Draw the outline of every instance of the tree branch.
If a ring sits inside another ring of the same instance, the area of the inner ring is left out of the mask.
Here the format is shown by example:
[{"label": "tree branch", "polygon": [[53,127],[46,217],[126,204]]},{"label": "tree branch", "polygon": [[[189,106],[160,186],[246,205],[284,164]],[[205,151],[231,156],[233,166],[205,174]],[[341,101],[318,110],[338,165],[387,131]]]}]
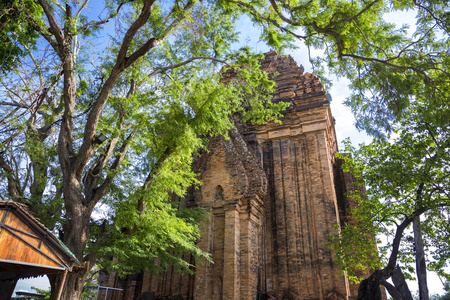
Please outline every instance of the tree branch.
[{"label": "tree branch", "polygon": [[190,63],[196,60],[202,60],[202,59],[206,60],[210,60],[214,61],[219,62],[228,66],[230,65],[225,61],[211,57],[201,56],[196,56],[198,57],[193,57],[183,62],[165,67],[156,69],[147,76],[150,78],[157,75],[158,74],[166,72],[166,71],[180,67]]},{"label": "tree branch", "polygon": [[305,25],[297,22],[295,22],[288,18],[283,15],[279,9],[278,5],[277,5],[275,0],[269,0],[270,3],[274,10],[281,19],[285,22],[291,25],[296,26],[301,26]]},{"label": "tree branch", "polygon": [[327,25],[328,29],[329,27],[338,25],[345,22],[352,22],[360,16],[367,11],[374,5],[379,2],[381,1],[379,0],[375,0],[365,7],[360,11],[356,14],[350,17],[349,17],[343,13],[337,13],[343,15],[347,18],[346,19],[342,19],[338,21],[332,22],[331,22]]},{"label": "tree branch", "polygon": [[[113,14],[109,14],[111,15],[105,19],[98,21],[91,21],[81,26],[77,29],[77,33],[80,33],[86,30],[88,27],[93,26],[97,26],[105,24],[109,22],[114,16]],[[76,17],[78,17],[82,9],[83,9],[87,6],[87,2],[90,0],[85,0],[85,1],[76,14]],[[116,13],[119,13],[119,11],[124,3],[122,3],[124,2],[120,3],[116,11]]]},{"label": "tree branch", "polygon": [[20,183],[16,181],[13,175],[14,173],[13,169],[8,165],[4,158],[4,153],[6,152],[2,151],[4,152],[0,152],[0,167],[3,169],[7,179],[8,185],[8,191],[10,198],[14,200],[16,199],[23,198],[23,196],[20,192]]},{"label": "tree branch", "polygon": [[[58,23],[49,4],[44,0],[38,0],[38,1],[40,5],[43,9],[49,23],[50,28],[50,32],[55,36],[57,42],[60,49],[61,50],[65,43],[65,40],[63,32]],[[63,51],[58,51],[61,52]]]},{"label": "tree branch", "polygon": [[[251,5],[238,0],[225,0],[228,2],[233,3],[239,6],[244,7],[248,10],[249,13],[255,17],[259,18],[273,25],[279,29],[299,39],[307,40],[308,36],[305,36],[299,35],[288,29],[279,24],[277,21],[272,19],[268,17],[266,17],[261,14]],[[308,24],[306,24],[299,24],[299,26],[304,26]]]},{"label": "tree branch", "polygon": [[58,55],[59,55],[60,51],[57,41],[55,41],[52,37],[52,35],[47,33],[44,29],[37,25],[38,24],[33,23],[32,28],[33,26],[33,29],[40,33],[43,38],[49,43]]},{"label": "tree branch", "polygon": [[93,143],[97,126],[100,116],[117,81],[121,73],[129,66],[141,56],[145,54],[141,49],[145,48],[149,50],[151,46],[156,40],[152,38],[147,41],[146,46],[141,47],[134,56],[132,60],[128,60],[126,57],[127,52],[135,34],[143,26],[144,26],[151,14],[152,6],[156,0],[145,0],[144,5],[138,18],[135,20],[127,31],[123,40],[122,45],[117,56],[116,62],[110,73],[110,75],[101,89],[97,98],[93,104],[88,116],[85,126],[83,141],[77,156],[72,167],[76,170],[77,178],[81,178],[84,167],[88,161],[92,156],[94,152],[94,143]]},{"label": "tree branch", "polygon": [[[110,186],[115,176],[115,172],[119,167],[125,156],[129,144],[137,132],[137,128],[136,127],[123,143],[121,148],[116,156],[116,158],[109,170],[112,171],[107,177],[103,184],[99,187],[97,186],[104,168],[111,157],[119,139],[119,135],[112,138],[106,148],[106,153],[101,155],[100,156],[95,163],[89,170],[86,175],[85,186],[87,203],[97,203]],[[119,131],[129,130],[130,126],[123,126],[123,121],[125,117],[125,112],[119,102],[119,108],[118,127]],[[131,97],[136,92],[136,84],[134,80],[131,80],[130,88],[127,94],[127,98]]]},{"label": "tree branch", "polygon": [[403,298],[399,291],[397,290],[395,286],[391,284],[384,279],[382,279],[381,282],[382,285],[385,286],[390,295],[392,296],[394,300],[403,300]]},{"label": "tree branch", "polygon": [[419,216],[428,209],[424,207],[420,207],[422,208],[417,209],[413,214],[403,220],[403,222],[397,227],[393,242],[392,243],[392,251],[388,263],[384,269],[382,270],[383,278],[387,279],[391,277],[395,269],[396,265],[399,248],[401,239],[403,235],[403,231],[412,223],[415,216]]},{"label": "tree branch", "polygon": [[75,15],[76,18],[78,18],[82,10],[86,8],[87,6],[87,2],[88,4],[89,0],[85,0],[78,10]]},{"label": "tree branch", "polygon": [[105,194],[111,185],[116,175],[116,172],[124,159],[130,144],[136,134],[137,134],[138,128],[136,126],[124,142],[121,147],[118,154],[115,156],[115,160],[112,164],[110,168],[107,176],[105,180],[99,188],[95,192],[93,196],[90,200],[91,201],[90,205],[95,205]]},{"label": "tree branch", "polygon": [[136,33],[147,21],[151,14],[153,5],[156,0],[144,0],[143,3],[144,3],[143,7],[139,16],[132,24],[127,31],[122,42],[120,49],[118,53],[116,64],[120,64],[125,61],[126,55],[128,51],[130,45]]},{"label": "tree branch", "polygon": [[[142,46],[127,58],[126,55],[129,47],[134,36],[139,29],[144,26],[151,14],[153,4],[157,0],[146,0],[139,16],[136,20],[130,27],[126,33],[117,57],[116,63],[112,69],[110,75],[102,89],[89,114],[85,127],[83,144],[82,145],[73,167],[77,170],[77,177],[81,178],[82,171],[87,162],[93,156],[93,142],[98,121],[100,117],[101,113],[118,78],[122,72],[139,58],[146,54],[149,50],[158,45],[161,41],[155,38],[151,38]],[[182,15],[169,25],[163,33],[167,35],[173,27],[181,21],[186,16]],[[185,10],[189,9],[194,2],[190,2],[186,5]],[[166,36],[162,36],[164,39]]]}]

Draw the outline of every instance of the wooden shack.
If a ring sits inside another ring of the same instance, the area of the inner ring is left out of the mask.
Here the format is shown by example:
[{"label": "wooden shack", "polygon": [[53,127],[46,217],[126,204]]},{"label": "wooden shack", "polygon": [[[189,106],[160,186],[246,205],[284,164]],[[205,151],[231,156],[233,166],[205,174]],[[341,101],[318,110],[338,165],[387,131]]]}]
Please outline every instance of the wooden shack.
[{"label": "wooden shack", "polygon": [[71,271],[73,266],[80,265],[77,260],[67,247],[28,211],[26,205],[12,201],[0,201],[0,300],[10,299],[18,279],[58,273],[66,273]]}]

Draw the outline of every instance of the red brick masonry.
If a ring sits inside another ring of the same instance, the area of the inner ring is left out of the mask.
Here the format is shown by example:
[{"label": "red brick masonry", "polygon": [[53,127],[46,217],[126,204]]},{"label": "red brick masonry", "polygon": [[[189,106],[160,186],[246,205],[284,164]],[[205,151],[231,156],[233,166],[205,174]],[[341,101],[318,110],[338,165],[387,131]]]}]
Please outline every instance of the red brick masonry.
[{"label": "red brick masonry", "polygon": [[[357,287],[349,285],[345,276],[338,276],[339,272],[335,264],[335,255],[327,246],[327,235],[333,232],[352,204],[344,195],[352,186],[353,179],[339,170],[339,162],[335,158],[337,147],[334,125],[328,99],[318,78],[311,73],[304,73],[291,57],[268,52],[261,67],[268,72],[278,85],[272,101],[286,101],[292,103],[285,112],[281,125],[272,123],[261,126],[250,126],[242,123],[238,130],[231,131],[229,140],[219,137],[210,139],[209,149],[197,161],[196,168],[204,184],[198,189],[193,189],[185,200],[187,204],[203,207],[211,212],[209,223],[203,224],[199,246],[213,255],[214,263],[197,264],[195,276],[180,275],[171,269],[158,277],[145,273],[122,280],[112,276],[105,277],[105,284],[119,286],[125,289],[124,293],[110,299],[134,299],[145,292],[139,299],[184,299],[209,300],[213,299],[234,300],[254,300],[260,292],[275,291],[279,299],[356,299]],[[232,78],[232,70],[224,75]]]}]

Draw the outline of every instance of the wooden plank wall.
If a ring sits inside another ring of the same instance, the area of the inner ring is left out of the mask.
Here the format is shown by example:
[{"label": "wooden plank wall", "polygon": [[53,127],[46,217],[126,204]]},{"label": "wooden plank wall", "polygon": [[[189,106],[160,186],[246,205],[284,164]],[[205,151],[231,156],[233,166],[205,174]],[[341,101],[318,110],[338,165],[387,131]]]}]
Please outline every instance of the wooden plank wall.
[{"label": "wooden plank wall", "polygon": [[17,216],[14,212],[5,210],[0,210],[0,220],[2,220],[0,230],[0,259],[40,265],[59,268],[63,268],[68,264],[57,253],[57,252],[47,245],[42,237],[37,234],[33,229]]}]

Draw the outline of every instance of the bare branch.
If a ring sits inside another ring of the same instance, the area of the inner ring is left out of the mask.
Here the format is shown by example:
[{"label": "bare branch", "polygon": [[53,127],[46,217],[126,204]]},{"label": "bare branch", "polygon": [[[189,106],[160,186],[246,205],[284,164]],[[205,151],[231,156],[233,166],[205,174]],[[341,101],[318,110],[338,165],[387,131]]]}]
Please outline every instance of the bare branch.
[{"label": "bare branch", "polygon": [[26,110],[17,117],[20,117],[33,110],[37,110],[38,106],[35,105],[41,103],[42,104],[43,99],[46,95],[48,91],[48,89],[44,87],[41,87],[41,88],[34,92],[30,97],[42,91],[42,94],[37,97],[36,98],[30,105],[27,105],[23,103],[16,103],[18,102],[12,103],[2,102],[0,104],[4,105],[8,105],[17,106],[17,108],[11,112],[0,121],[0,125],[4,124],[7,118],[11,116],[13,114],[20,108],[25,108]]},{"label": "bare branch", "polygon": [[89,1],[90,0],[85,0],[78,10],[75,15],[76,18],[78,18],[82,10],[86,8]]},{"label": "bare branch", "polygon": [[[303,40],[307,39],[307,36],[305,36],[299,35],[281,25],[277,21],[272,19],[268,17],[266,17],[261,14],[251,5],[238,0],[225,0],[228,2],[236,4],[247,9],[248,9],[249,13],[256,17],[266,21],[267,22],[273,25],[283,31],[299,39],[303,39]],[[300,25],[299,23],[299,26],[304,26],[308,24],[304,24]]]},{"label": "bare branch", "polygon": [[200,56],[196,56],[198,57],[193,57],[183,62],[165,67],[156,69],[147,76],[150,78],[157,75],[158,74],[166,72],[166,71],[174,69],[183,66],[192,62],[196,60],[210,60],[214,61],[219,62],[228,66],[229,66],[228,62],[212,57]]},{"label": "bare branch", "polygon": [[[40,63],[37,61],[32,52],[27,45],[24,45],[24,48],[27,50],[28,54],[32,60],[36,68],[36,69],[40,69]],[[43,77],[41,72],[38,72],[40,83],[42,87],[45,84],[44,81]]]},{"label": "bare branch", "polygon": [[[110,16],[105,19],[98,21],[91,21],[81,26],[77,29],[77,33],[80,33],[86,30],[88,27],[93,26],[97,26],[105,24],[109,22],[115,16],[116,15],[110,14]],[[77,11],[76,17],[78,17],[82,9],[84,9],[87,4],[87,2],[90,0],[85,0],[82,7],[81,6],[78,12]],[[116,11],[117,14],[123,5],[123,1],[118,7]]]}]

